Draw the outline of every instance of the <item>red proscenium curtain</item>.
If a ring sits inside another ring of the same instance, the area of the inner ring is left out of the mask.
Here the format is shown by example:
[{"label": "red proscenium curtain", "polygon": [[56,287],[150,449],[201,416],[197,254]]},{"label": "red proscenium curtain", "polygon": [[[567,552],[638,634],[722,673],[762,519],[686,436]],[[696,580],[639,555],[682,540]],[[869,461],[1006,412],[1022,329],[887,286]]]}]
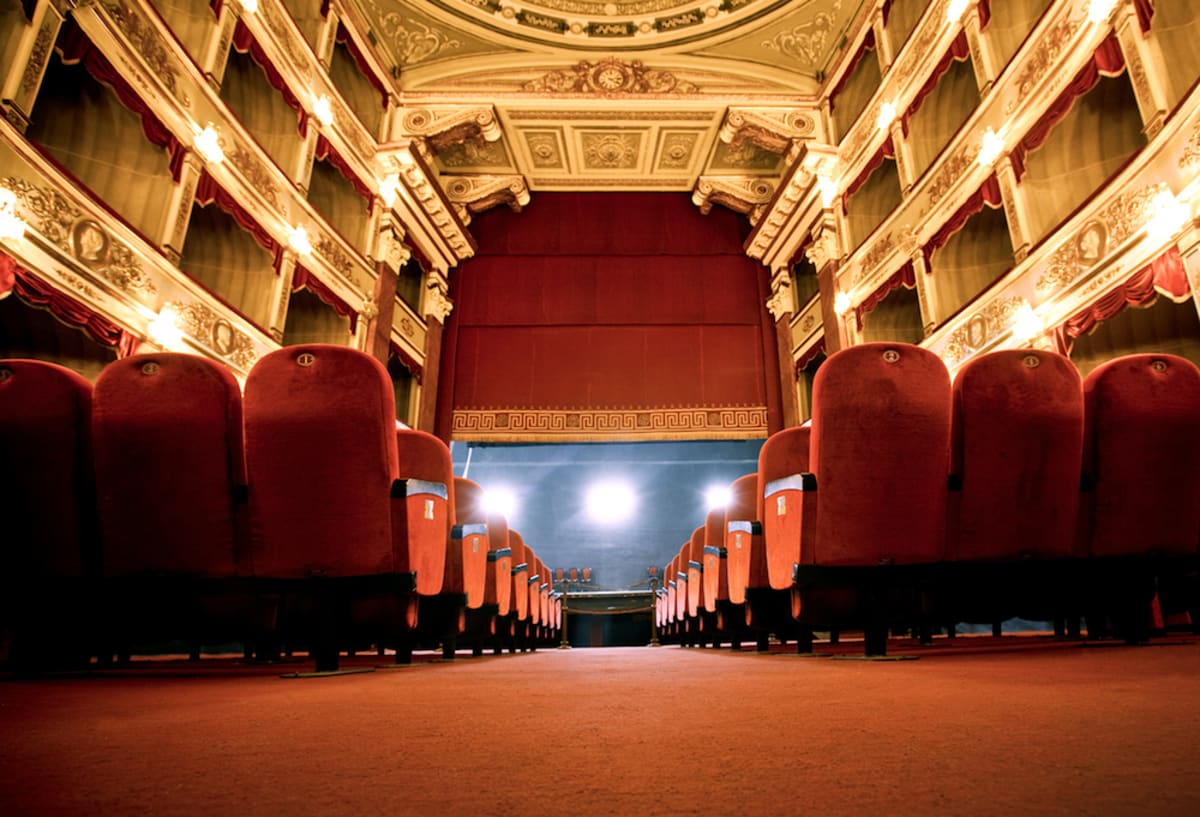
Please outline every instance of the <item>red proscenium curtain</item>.
[{"label": "red proscenium curtain", "polygon": [[[481,251],[455,273],[453,298],[456,307],[448,326],[442,364],[439,429],[446,423],[446,411],[658,411],[744,407],[775,417],[779,411],[778,372],[769,377],[766,360],[775,360],[774,336],[764,305],[765,270],[743,254],[745,224],[737,214],[719,209],[702,216],[686,195],[657,193],[543,193],[520,214],[495,209],[473,224]],[[716,436],[711,428],[678,428],[675,435]]]}]

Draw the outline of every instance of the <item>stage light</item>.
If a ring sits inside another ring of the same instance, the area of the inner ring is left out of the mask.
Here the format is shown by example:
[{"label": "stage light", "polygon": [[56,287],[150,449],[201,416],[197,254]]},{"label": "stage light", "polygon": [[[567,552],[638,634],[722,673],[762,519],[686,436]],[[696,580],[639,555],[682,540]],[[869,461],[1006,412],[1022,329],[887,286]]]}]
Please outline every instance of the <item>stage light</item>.
[{"label": "stage light", "polygon": [[379,184],[379,193],[386,206],[390,207],[394,206],[397,197],[397,193],[399,186],[399,178],[397,174],[389,174],[382,179]]},{"label": "stage light", "polygon": [[895,105],[892,101],[882,103],[876,123],[878,130],[883,131],[887,130],[895,119],[897,113]]},{"label": "stage light", "polygon": [[988,167],[995,163],[1003,152],[1005,147],[1003,138],[989,126],[984,133],[982,137],[980,150],[977,157],[977,161],[980,166]]},{"label": "stage light", "polygon": [[483,497],[483,507],[489,513],[501,514],[511,524],[512,520],[516,513],[518,504],[516,495],[511,489],[504,487],[485,489]]},{"label": "stage light", "polygon": [[713,485],[707,488],[705,493],[707,510],[711,511],[725,507],[731,501],[731,493],[729,487]]},{"label": "stage light", "polygon": [[636,507],[636,498],[633,491],[628,485],[618,482],[603,482],[593,486],[587,491],[586,504],[589,515],[596,521],[608,524],[614,524],[623,521],[631,516]]},{"label": "stage light", "polygon": [[1041,318],[1037,315],[1032,306],[1027,303],[1017,309],[1013,317],[1012,330],[1013,338],[1024,345],[1028,344],[1045,332],[1045,327]]},{"label": "stage light", "polygon": [[946,11],[946,18],[948,23],[955,24],[961,19],[969,4],[969,0],[951,0]]},{"label": "stage light", "polygon": [[1149,219],[1146,225],[1147,236],[1155,243],[1165,242],[1175,236],[1186,224],[1190,216],[1190,209],[1178,200],[1169,190],[1163,189],[1154,196],[1148,208]]}]

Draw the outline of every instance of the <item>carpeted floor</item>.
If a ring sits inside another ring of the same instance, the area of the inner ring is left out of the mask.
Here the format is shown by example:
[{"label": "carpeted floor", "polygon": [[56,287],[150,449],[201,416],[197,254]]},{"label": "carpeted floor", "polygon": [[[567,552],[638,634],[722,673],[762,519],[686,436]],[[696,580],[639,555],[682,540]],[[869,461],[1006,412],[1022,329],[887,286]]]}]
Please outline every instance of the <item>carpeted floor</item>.
[{"label": "carpeted floor", "polygon": [[1200,807],[1200,644],[1097,648],[1043,641],[960,639],[921,653],[921,660],[877,663],[667,647],[575,650],[419,664],[411,668],[316,680],[280,680],[276,671],[207,659],[199,669],[172,662],[105,674],[0,683],[0,815],[201,815],[221,817],[240,815],[472,815],[728,815],[1196,815]]}]

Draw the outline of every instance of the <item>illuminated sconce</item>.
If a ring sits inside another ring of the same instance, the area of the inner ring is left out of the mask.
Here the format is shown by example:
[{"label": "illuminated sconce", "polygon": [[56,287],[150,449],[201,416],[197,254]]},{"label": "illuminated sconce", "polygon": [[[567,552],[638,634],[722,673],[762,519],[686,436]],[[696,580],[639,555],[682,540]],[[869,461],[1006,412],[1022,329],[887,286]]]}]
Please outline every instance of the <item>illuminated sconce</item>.
[{"label": "illuminated sconce", "polygon": [[989,167],[997,160],[1004,151],[1004,139],[989,126],[983,134],[981,145],[977,158],[978,164],[984,167]]},{"label": "illuminated sconce", "polygon": [[333,121],[333,114],[328,96],[323,94],[315,99],[312,112],[314,116],[322,126],[329,126]]},{"label": "illuminated sconce", "polygon": [[15,213],[16,199],[15,193],[6,187],[0,187],[0,239],[11,240],[19,239],[23,237],[27,228],[26,223]]},{"label": "illuminated sconce", "polygon": [[946,11],[946,18],[948,23],[955,24],[961,19],[969,4],[970,0],[951,0]]},{"label": "illuminated sconce", "polygon": [[1190,215],[1189,208],[1178,200],[1169,190],[1164,189],[1157,193],[1151,201],[1148,208],[1149,218],[1146,225],[1146,234],[1151,241],[1157,243],[1165,242],[1175,236],[1187,222]]},{"label": "illuminated sconce", "polygon": [[818,186],[823,207],[829,209],[837,199],[838,193],[837,184],[831,179],[821,175],[818,179]]},{"label": "illuminated sconce", "polygon": [[834,301],[834,313],[840,317],[849,311],[852,305],[850,298],[844,291],[838,291],[835,296]]},{"label": "illuminated sconce", "polygon": [[213,125],[210,123],[195,135],[193,142],[195,149],[208,164],[219,164],[225,159],[224,154],[219,142],[219,137]]},{"label": "illuminated sconce", "polygon": [[291,230],[288,239],[289,247],[297,253],[301,255],[310,255],[313,249],[305,228],[301,226],[297,226]]},{"label": "illuminated sconce", "polygon": [[1014,340],[1026,345],[1045,332],[1045,327],[1042,320],[1036,313],[1031,305],[1025,303],[1017,309],[1013,316],[1011,332]]},{"label": "illuminated sconce", "polygon": [[878,129],[882,131],[888,129],[896,117],[896,107],[891,101],[882,103],[876,124]]},{"label": "illuminated sconce", "polygon": [[1117,3],[1117,0],[1090,0],[1087,14],[1089,23],[1102,23],[1108,20]]},{"label": "illuminated sconce", "polygon": [[178,325],[177,318],[172,308],[166,307],[147,325],[147,332],[150,340],[163,349],[180,348],[184,335]]},{"label": "illuminated sconce", "polygon": [[383,201],[389,208],[395,205],[399,183],[399,178],[397,174],[388,174],[379,184],[379,194]]},{"label": "illuminated sconce", "polygon": [[244,11],[248,13],[255,13],[258,9],[258,0],[239,0],[239,3]]}]

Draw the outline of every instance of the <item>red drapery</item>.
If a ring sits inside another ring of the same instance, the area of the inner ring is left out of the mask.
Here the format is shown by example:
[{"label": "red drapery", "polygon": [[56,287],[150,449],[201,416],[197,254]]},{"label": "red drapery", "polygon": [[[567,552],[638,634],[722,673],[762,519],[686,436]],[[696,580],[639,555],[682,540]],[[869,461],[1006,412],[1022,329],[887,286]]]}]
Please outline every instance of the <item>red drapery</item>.
[{"label": "red drapery", "polygon": [[1066,342],[1091,332],[1099,323],[1115,316],[1128,306],[1147,306],[1154,302],[1160,292],[1178,303],[1190,295],[1190,286],[1183,261],[1177,247],[1172,247],[1133,275],[1124,283],[1066,321],[1064,327]]},{"label": "red drapery", "polygon": [[932,274],[933,270],[930,261],[932,254],[946,244],[953,235],[961,229],[971,217],[980,212],[985,205],[994,208],[1002,206],[1002,192],[996,176],[992,174],[942,226],[928,241],[923,250],[926,263],[927,274]]},{"label": "red drapery", "polygon": [[872,311],[895,289],[901,286],[912,290],[916,285],[915,271],[910,260],[903,267],[890,277],[878,288],[860,303],[855,310],[857,327],[860,332],[863,327],[863,316]]},{"label": "red drapery", "polygon": [[948,50],[936,66],[930,76],[918,92],[904,115],[906,121],[918,111],[927,96],[933,91],[941,77],[947,72],[954,61],[963,61],[970,57],[969,46],[965,31],[960,31]]},{"label": "red drapery", "polygon": [[845,211],[847,201],[863,186],[873,173],[881,167],[885,159],[895,159],[894,143],[890,135],[872,157],[864,166],[858,175],[847,187],[842,196],[843,207]]},{"label": "red drapery", "polygon": [[829,103],[830,111],[833,112],[836,102],[836,98],[854,72],[862,58],[869,52],[874,50],[875,46],[874,30],[870,30],[859,49],[850,61],[846,69],[829,95]]},{"label": "red drapery", "polygon": [[277,275],[279,270],[279,261],[282,254],[282,248],[265,228],[238,202],[236,198],[217,183],[205,170],[201,175],[196,188],[195,201],[204,207],[214,202],[225,212],[231,216],[240,227],[251,235],[260,246],[272,253]]},{"label": "red drapery", "polygon": [[382,101],[382,107],[386,109],[389,97],[388,89],[372,69],[370,64],[354,39],[344,25],[339,22],[336,38],[337,42],[344,45],[362,74],[381,95]]},{"label": "red drapery", "polygon": [[219,18],[224,4],[224,0],[210,0],[210,7],[215,17]]},{"label": "red drapery", "polygon": [[[734,213],[723,210],[700,216],[686,195],[659,193],[548,193],[519,215],[496,209],[472,223],[481,251],[454,274],[451,296],[457,305],[447,326],[439,385],[440,427],[448,431],[452,417],[486,414],[498,424],[509,422],[509,411],[533,415],[564,426],[495,427],[494,434],[529,439],[541,434],[593,439],[629,435],[710,438],[729,431],[757,437],[756,424],[778,411],[767,386],[766,352],[775,332],[765,335],[759,281],[766,271],[744,255],[745,223]],[[631,428],[586,424],[603,413],[626,412],[645,424]]]},{"label": "red drapery", "polygon": [[147,104],[105,56],[91,42],[73,19],[69,18],[64,24],[56,45],[64,64],[81,63],[96,80],[110,88],[124,107],[140,116],[143,132],[151,143],[166,150],[170,157],[170,168],[173,180],[179,182],[186,150]]},{"label": "red drapery", "polygon": [[794,375],[798,378],[803,371],[812,361],[825,352],[825,338],[822,337],[796,361]]},{"label": "red drapery", "polygon": [[400,346],[393,341],[389,341],[389,347],[390,355],[396,358],[420,384],[423,372],[420,364],[403,350]]},{"label": "red drapery", "polygon": [[117,348],[119,356],[128,356],[139,341],[137,337],[70,296],[58,291],[5,253],[0,252],[0,297],[12,291],[22,300],[33,306],[47,309],[61,321],[84,330],[88,335],[101,344]]},{"label": "red drapery", "polygon": [[301,136],[306,136],[308,114],[279,72],[243,21],[239,18],[235,28],[232,46],[240,53],[249,53],[254,61],[262,70],[270,85],[280,93],[286,104],[297,113],[298,129]]},{"label": "red drapery", "polygon": [[296,264],[292,282],[292,291],[307,289],[323,302],[330,306],[340,316],[349,318],[350,334],[356,333],[358,313],[318,278],[301,265]]},{"label": "red drapery", "polygon": [[1132,0],[1141,30],[1144,34],[1150,30],[1154,13],[1154,0]]},{"label": "red drapery", "polygon": [[1117,76],[1125,70],[1124,57],[1116,36],[1111,33],[1098,47],[1091,58],[1077,74],[1009,155],[1018,180],[1023,176],[1026,155],[1042,146],[1055,126],[1069,114],[1078,98],[1090,91],[1098,82],[1101,76]]},{"label": "red drapery", "polygon": [[977,8],[979,16],[981,30],[986,27],[990,21],[990,0],[980,0],[977,4]]},{"label": "red drapery", "polygon": [[373,203],[373,196],[371,190],[358,176],[350,166],[334,148],[324,135],[318,135],[315,157],[319,160],[328,161],[353,187],[357,193],[365,199],[369,206]]}]

